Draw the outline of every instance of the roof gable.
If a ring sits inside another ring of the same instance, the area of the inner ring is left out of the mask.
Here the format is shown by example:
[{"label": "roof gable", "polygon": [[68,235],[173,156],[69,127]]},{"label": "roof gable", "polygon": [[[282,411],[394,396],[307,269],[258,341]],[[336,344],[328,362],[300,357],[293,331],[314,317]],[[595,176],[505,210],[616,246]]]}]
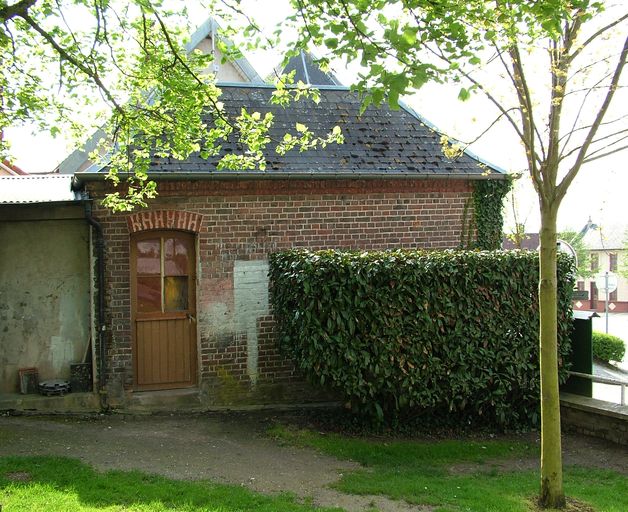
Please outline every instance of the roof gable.
[{"label": "roof gable", "polygon": [[[234,47],[233,42],[219,34],[220,26],[214,18],[210,17],[190,36],[190,40],[186,46],[186,51],[200,50],[205,53],[215,53],[214,68],[205,70],[209,73],[215,73],[217,82],[264,84],[263,80],[247,59],[243,56],[231,62],[221,63],[222,54],[214,45],[212,40],[220,40],[229,48]],[[102,129],[98,129],[87,139],[83,145],[70,153],[57,167],[54,171],[63,174],[70,174],[92,170],[92,162],[89,158],[89,154],[97,148],[99,143],[106,135]]]},{"label": "roof gable", "polygon": [[290,58],[286,65],[281,72],[281,74],[287,74],[293,71],[295,72],[294,79],[295,83],[302,81],[303,83],[315,86],[342,86],[341,82],[330,72],[323,72],[315,61],[316,60],[311,53],[302,51],[299,54]]}]

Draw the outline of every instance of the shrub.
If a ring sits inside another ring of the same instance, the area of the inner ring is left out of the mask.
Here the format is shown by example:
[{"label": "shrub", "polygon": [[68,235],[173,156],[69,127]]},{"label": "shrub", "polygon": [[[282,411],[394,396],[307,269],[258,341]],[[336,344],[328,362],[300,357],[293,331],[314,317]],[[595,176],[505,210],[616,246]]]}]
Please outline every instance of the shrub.
[{"label": "shrub", "polygon": [[625,354],[625,346],[624,342],[621,338],[611,335],[594,331],[592,334],[592,351],[594,357],[603,361],[608,362],[612,361],[621,362]]},{"label": "shrub", "polygon": [[[538,424],[539,382],[538,355],[538,255],[527,252],[410,251],[358,252],[293,250],[272,255],[270,263],[271,299],[281,346],[311,380],[340,392],[355,410],[376,418],[389,420],[407,414],[508,427]],[[561,361],[570,348],[572,269],[572,259],[560,255],[559,260],[559,333]],[[562,368],[561,381],[567,376]]]}]

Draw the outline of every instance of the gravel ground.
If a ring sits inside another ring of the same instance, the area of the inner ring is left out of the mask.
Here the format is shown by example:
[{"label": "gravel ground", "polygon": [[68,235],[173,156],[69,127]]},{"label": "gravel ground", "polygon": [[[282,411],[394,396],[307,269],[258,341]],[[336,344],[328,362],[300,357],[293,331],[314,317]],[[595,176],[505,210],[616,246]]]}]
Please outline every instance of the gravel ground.
[{"label": "gravel ground", "polygon": [[[378,497],[345,495],[326,487],[347,472],[358,468],[356,463],[338,460],[310,450],[281,445],[264,435],[271,422],[287,417],[264,413],[250,414],[225,414],[142,416],[137,417],[116,415],[87,417],[0,416],[0,455],[56,455],[76,458],[99,469],[139,470],[176,479],[205,479],[244,486],[263,493],[289,492],[323,506],[339,506],[350,512],[367,510],[374,506],[385,512],[430,510]],[[564,438],[565,463],[608,468],[628,473],[628,450],[599,440],[569,435]],[[498,464],[505,469],[535,468],[538,460],[514,460]],[[538,443],[537,434],[529,434],[527,438]]]}]

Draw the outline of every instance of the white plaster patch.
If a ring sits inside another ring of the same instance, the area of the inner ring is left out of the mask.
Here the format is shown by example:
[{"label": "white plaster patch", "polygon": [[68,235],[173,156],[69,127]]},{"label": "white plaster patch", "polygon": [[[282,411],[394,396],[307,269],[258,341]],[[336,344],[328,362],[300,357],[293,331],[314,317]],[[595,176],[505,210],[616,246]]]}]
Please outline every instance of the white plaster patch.
[{"label": "white plaster patch", "polygon": [[61,336],[50,336],[50,349],[51,365],[56,375],[60,375],[67,374],[69,369],[69,364],[73,359],[73,344],[68,340]]},{"label": "white plaster patch", "polygon": [[233,332],[233,324],[231,311],[227,304],[218,302],[216,302],[205,307],[203,311],[198,311],[201,328],[201,332],[205,334],[213,333],[216,334],[221,334]]},{"label": "white plaster patch", "polygon": [[247,332],[247,372],[252,383],[256,384],[258,373],[258,351],[257,328],[257,319],[268,314],[269,309],[268,300],[268,261],[264,260],[254,261],[245,261],[235,260],[234,265],[234,296],[235,322],[238,330]]}]

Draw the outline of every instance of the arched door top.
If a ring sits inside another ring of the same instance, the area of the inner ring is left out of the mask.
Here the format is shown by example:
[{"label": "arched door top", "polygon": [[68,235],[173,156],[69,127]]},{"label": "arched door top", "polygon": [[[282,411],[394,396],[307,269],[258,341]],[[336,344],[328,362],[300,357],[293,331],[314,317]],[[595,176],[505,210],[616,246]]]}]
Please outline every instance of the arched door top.
[{"label": "arched door top", "polygon": [[177,230],[198,233],[200,232],[203,216],[197,213],[175,210],[148,210],[131,214],[127,218],[127,223],[130,234],[144,231],[161,230]]}]

